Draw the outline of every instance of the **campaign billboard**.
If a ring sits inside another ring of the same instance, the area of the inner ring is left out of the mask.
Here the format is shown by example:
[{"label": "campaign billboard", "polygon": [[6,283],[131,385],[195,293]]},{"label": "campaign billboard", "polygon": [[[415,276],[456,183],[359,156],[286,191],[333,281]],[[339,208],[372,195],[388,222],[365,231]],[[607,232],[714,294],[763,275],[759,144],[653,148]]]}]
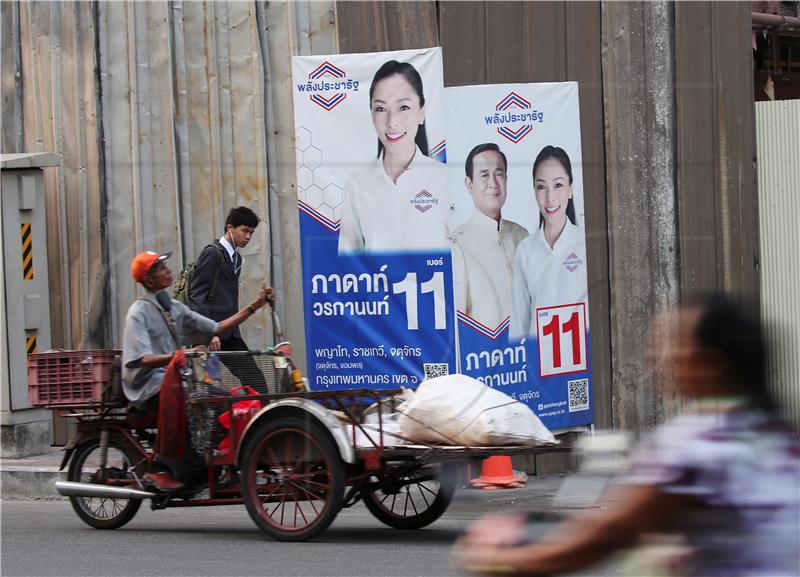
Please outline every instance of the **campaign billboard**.
[{"label": "campaign billboard", "polygon": [[293,87],[296,139],[298,200],[309,380],[312,390],[414,386],[426,377],[455,372],[455,321],[449,241],[452,203],[449,198],[445,160],[445,116],[441,52],[439,48],[376,53],[293,57]]},{"label": "campaign billboard", "polygon": [[573,82],[452,87],[446,89],[448,176],[449,189],[454,208],[450,225],[460,371],[528,404],[551,430],[592,423],[591,370],[583,183],[578,86]]},{"label": "campaign billboard", "polygon": [[575,82],[444,87],[440,48],[377,53],[294,57],[293,66],[298,198],[309,378],[312,390],[414,386],[425,378],[460,371],[529,405],[549,428],[558,429],[592,423],[590,336],[578,87]]}]

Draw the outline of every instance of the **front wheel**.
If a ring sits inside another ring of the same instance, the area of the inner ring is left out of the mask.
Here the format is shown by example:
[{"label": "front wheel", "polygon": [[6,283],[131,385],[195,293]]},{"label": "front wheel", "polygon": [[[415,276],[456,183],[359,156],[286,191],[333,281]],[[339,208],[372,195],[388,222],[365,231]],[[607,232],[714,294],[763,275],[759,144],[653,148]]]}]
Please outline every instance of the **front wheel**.
[{"label": "front wheel", "polygon": [[313,421],[289,417],[283,417],[259,423],[243,447],[241,480],[243,496],[248,513],[259,528],[278,541],[306,541],[324,531],[332,522],[341,508],[345,483],[344,468],[339,453],[323,428]]},{"label": "front wheel", "polygon": [[[127,487],[135,486],[134,469],[139,465],[139,476],[144,472],[144,466],[134,449],[127,444],[112,438],[108,442],[104,467],[100,439],[91,439],[78,447],[69,467],[68,481]],[[141,501],[134,499],[120,499],[104,497],[90,497],[70,496],[70,503],[79,517],[90,526],[99,529],[115,529],[121,527],[130,521],[140,508]]]},{"label": "front wheel", "polygon": [[379,487],[372,490],[364,490],[363,501],[368,510],[381,522],[391,527],[401,529],[416,529],[424,527],[434,522],[446,511],[452,499],[456,484],[456,472],[454,468],[436,464],[405,472],[388,470],[386,476],[379,479]]}]

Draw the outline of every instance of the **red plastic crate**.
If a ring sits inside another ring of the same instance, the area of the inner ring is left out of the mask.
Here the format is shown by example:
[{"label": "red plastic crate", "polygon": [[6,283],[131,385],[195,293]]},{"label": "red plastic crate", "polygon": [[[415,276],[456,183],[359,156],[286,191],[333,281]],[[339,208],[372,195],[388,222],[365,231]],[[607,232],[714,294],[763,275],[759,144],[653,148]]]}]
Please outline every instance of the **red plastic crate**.
[{"label": "red plastic crate", "polygon": [[110,381],[112,364],[115,357],[122,354],[120,350],[90,350],[86,351],[61,351],[31,354],[28,358],[28,367],[29,399],[33,406],[50,406],[92,404],[103,403],[103,393]]}]

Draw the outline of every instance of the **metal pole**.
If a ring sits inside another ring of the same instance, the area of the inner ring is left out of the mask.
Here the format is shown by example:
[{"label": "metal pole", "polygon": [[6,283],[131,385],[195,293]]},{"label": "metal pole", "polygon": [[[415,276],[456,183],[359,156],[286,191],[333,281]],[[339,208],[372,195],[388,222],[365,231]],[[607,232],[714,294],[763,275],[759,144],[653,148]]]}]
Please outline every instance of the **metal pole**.
[{"label": "metal pole", "polygon": [[790,30],[800,30],[800,18],[796,17],[768,14],[757,12],[752,12],[751,15],[753,24],[762,26],[779,28],[780,29],[784,28]]},{"label": "metal pole", "polygon": [[[267,176],[268,180],[267,203],[269,215],[270,269],[270,284],[278,294],[282,294],[284,288],[281,243],[279,199],[275,184],[278,177],[277,156],[273,98],[272,91],[273,84],[270,61],[270,55],[267,34],[267,21],[264,2],[256,2],[256,9],[258,32],[264,76],[264,87],[267,151]],[[273,342],[279,342],[283,340],[282,330],[279,321],[283,308],[277,311],[278,302],[276,293],[276,302],[271,303],[273,328]]]}]

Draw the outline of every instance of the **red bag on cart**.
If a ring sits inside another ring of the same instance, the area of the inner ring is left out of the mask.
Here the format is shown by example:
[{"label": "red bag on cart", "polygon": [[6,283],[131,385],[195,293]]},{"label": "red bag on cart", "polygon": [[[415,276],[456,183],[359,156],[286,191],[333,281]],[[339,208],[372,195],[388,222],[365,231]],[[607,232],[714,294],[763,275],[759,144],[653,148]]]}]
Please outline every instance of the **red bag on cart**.
[{"label": "red bag on cart", "polygon": [[[252,418],[262,407],[262,401],[255,399],[236,402],[232,405],[231,410],[225,412],[218,417],[218,421],[223,427],[229,431],[225,438],[221,441],[217,448],[220,453],[228,455],[231,449],[231,436],[233,436],[234,442],[234,446],[238,443],[247,425]],[[244,394],[247,395],[259,395],[258,391],[248,386],[240,386],[229,390],[232,395]]]},{"label": "red bag on cart", "polygon": [[185,455],[187,423],[185,408],[185,400],[180,373],[180,369],[186,364],[186,358],[183,350],[178,350],[174,354],[166,370],[159,394],[158,431],[156,443],[156,451],[159,458],[178,470]]}]

